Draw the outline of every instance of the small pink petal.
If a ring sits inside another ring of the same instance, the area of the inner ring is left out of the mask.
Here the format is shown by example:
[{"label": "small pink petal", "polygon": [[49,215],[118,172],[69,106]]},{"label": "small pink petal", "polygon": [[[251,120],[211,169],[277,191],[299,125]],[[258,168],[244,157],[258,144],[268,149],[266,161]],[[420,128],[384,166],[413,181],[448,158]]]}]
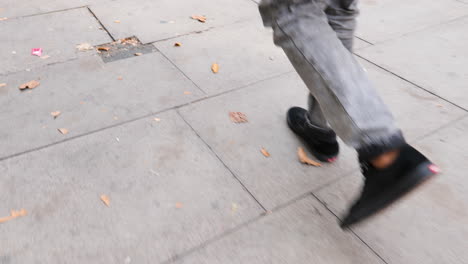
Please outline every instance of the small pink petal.
[{"label": "small pink petal", "polygon": [[31,52],[32,55],[39,56],[39,57],[42,56],[42,52],[43,52],[42,48],[33,48]]}]

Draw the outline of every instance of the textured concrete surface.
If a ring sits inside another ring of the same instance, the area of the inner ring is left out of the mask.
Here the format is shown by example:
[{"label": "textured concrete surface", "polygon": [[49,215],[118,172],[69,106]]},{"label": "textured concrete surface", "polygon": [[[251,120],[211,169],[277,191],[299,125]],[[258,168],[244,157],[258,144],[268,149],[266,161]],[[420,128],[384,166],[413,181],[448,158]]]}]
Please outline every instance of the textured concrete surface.
[{"label": "textured concrete surface", "polygon": [[[296,154],[298,146],[304,146],[285,125],[285,113],[291,105],[306,106],[307,90],[280,49],[273,45],[271,31],[262,27],[256,1],[248,0],[157,0],[95,0],[45,1],[7,0],[0,3],[0,204],[0,264],[60,263],[177,263],[286,263],[290,264],[421,263],[467,264],[468,183],[466,176],[468,118],[465,89],[468,82],[467,28],[468,4],[466,0],[362,1],[356,41],[356,54],[410,142],[434,160],[443,170],[443,174],[386,211],[349,230],[339,230],[338,223],[363,184],[354,151],[341,143],[341,155],[336,163],[317,168],[300,164]],[[106,64],[95,50],[77,52],[75,45],[86,42],[97,45],[131,36],[138,38],[150,48],[138,57],[131,51]],[[249,123],[233,124],[227,115],[231,111],[245,112]],[[18,86],[33,79],[42,82],[38,88],[20,92]],[[27,215],[4,222],[10,211],[25,208]],[[31,48],[42,47],[47,59],[30,56]],[[191,15],[206,15],[206,23],[190,19]],[[219,63],[219,73],[211,73],[211,63]],[[102,193],[110,198],[109,208],[100,199]],[[265,158],[260,151],[263,146],[270,154]],[[55,120],[50,113],[54,111],[62,112]],[[67,128],[68,134],[60,134],[59,128]],[[174,42],[182,42],[182,47],[174,47]]]},{"label": "textured concrete surface", "polygon": [[437,1],[417,0],[408,1],[404,0],[361,0],[359,6],[361,10],[361,15],[358,20],[358,30],[356,34],[360,37],[372,43],[382,42],[383,41],[400,37],[406,34],[413,33],[420,30],[448,22],[466,15],[468,11],[468,4],[455,0],[441,0]]},{"label": "textured concrete surface", "polygon": [[378,64],[410,81],[415,83],[436,94],[451,101],[467,109],[468,105],[467,81],[468,55],[468,16],[460,19],[434,27],[371,47],[356,51],[358,54]]},{"label": "textured concrete surface", "polygon": [[334,222],[336,218],[311,196],[307,196],[291,205],[276,212],[250,225],[230,236],[201,249],[193,254],[176,263],[249,263],[327,263],[331,264],[340,263],[345,264],[364,263],[373,264],[384,263],[350,233],[342,232]]},{"label": "textured concrete surface", "polygon": [[69,0],[65,1],[61,0],[39,0],[29,1],[7,0],[3,0],[0,6],[0,17],[5,17],[10,18],[26,16],[32,16],[45,13],[54,12],[61,10],[83,7],[87,5],[93,1],[91,0]]},{"label": "textured concrete surface", "polygon": [[[172,111],[157,116],[162,120],[156,123],[152,118],[147,118],[62,144],[1,162],[0,211],[7,212],[10,208],[23,207],[28,209],[29,216],[0,225],[0,232],[3,238],[0,243],[1,254],[11,259],[11,263],[112,263],[124,263],[126,257],[130,257],[133,263],[159,263],[260,215],[263,211],[240,184],[181,118],[176,112]],[[100,194],[106,194],[110,199],[110,206],[106,207],[100,199]]]},{"label": "textured concrete surface", "polygon": [[[85,57],[75,61],[38,68],[30,71],[6,76],[2,81],[7,82],[7,87],[0,87],[0,122],[6,126],[0,133],[0,158],[15,154],[94,131],[182,104],[201,97],[203,93],[188,80],[159,53],[146,54],[146,55],[104,64],[98,56]],[[32,79],[40,79],[40,86],[32,90],[22,92],[16,87]],[[60,110],[61,114],[56,120],[49,113]],[[69,130],[68,135],[63,135],[57,131],[61,127]],[[140,67],[132,67],[136,62]]]},{"label": "textured concrete surface", "polygon": [[[91,53],[78,51],[76,45],[84,43],[88,43],[94,45],[106,43],[112,41],[105,31],[99,29],[100,26],[98,22],[86,8],[80,8],[66,11],[34,16],[17,18],[0,21],[0,32],[2,32],[2,37],[0,41],[1,52],[0,75],[38,67],[49,64],[67,61]],[[43,48],[43,57],[34,56],[30,54],[32,48]]]},{"label": "textured concrete surface", "polygon": [[[258,17],[259,14],[256,7],[256,4],[249,0],[219,0],[215,1],[205,0],[185,0],[179,3],[175,3],[174,0],[160,0],[156,1],[138,0],[133,1],[117,0],[103,0],[105,1],[94,2],[90,8],[95,13],[110,32],[117,38],[123,38],[132,36],[136,36],[144,43],[152,42],[177,36],[186,34],[191,32],[207,30],[211,28],[231,24],[235,22],[242,21]],[[206,17],[206,23],[202,23],[191,18],[193,15]]]}]

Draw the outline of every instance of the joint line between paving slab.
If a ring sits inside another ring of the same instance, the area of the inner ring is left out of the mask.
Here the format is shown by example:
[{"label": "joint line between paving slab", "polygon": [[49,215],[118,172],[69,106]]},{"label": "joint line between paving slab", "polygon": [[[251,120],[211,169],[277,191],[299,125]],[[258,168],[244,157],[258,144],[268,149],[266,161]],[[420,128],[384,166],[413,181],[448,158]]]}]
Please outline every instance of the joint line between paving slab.
[{"label": "joint line between paving slab", "polygon": [[42,13],[32,14],[20,16],[11,17],[7,18],[10,20],[12,19],[25,18],[37,16],[50,14],[62,12],[78,9],[82,8],[86,8],[88,6],[77,6],[79,7],[74,7],[63,9],[50,11]]},{"label": "joint line between paving slab", "polygon": [[240,90],[245,89],[259,82],[265,81],[287,74],[292,72],[288,71],[266,78],[262,80],[253,82],[246,85],[216,94],[205,96],[195,100],[184,103],[180,105],[173,106],[166,108],[137,117],[118,123],[90,131],[71,137],[51,143],[44,145],[40,146],[27,150],[12,154],[2,157],[0,157],[0,161],[2,161],[40,150],[73,140],[81,137],[100,132],[109,129],[137,121],[159,114],[172,110],[176,110],[183,107],[205,100],[217,97],[221,95]]},{"label": "joint line between paving slab", "polygon": [[[377,45],[396,40],[396,39],[408,36],[417,33],[424,31],[454,22],[465,18],[468,17],[468,15],[461,15],[461,16],[445,21],[443,21],[438,24],[428,25],[418,29],[403,34],[397,35],[394,36],[383,40],[377,41],[372,45]],[[462,3],[464,2],[459,2]]]},{"label": "joint line between paving slab", "polygon": [[160,54],[169,62],[170,62],[173,67],[174,67],[186,78],[199,90],[205,95],[208,94],[196,83],[183,71],[171,60],[161,51],[154,45],[153,45]]},{"label": "joint line between paving slab", "polygon": [[468,110],[461,106],[448,100],[441,96],[417,84],[399,75],[384,67],[377,64],[378,63],[373,62],[370,60],[361,55],[358,54],[354,54],[358,57],[387,72],[411,84],[440,99],[466,112],[468,112]]},{"label": "joint line between paving slab", "polygon": [[356,36],[355,35],[356,38],[368,44],[373,45],[375,44],[373,43],[368,41],[360,37]]},{"label": "joint line between paving slab", "polygon": [[87,9],[90,13],[96,20],[105,31],[111,39],[112,41],[116,41],[116,40],[112,35],[110,32],[100,20],[96,15],[91,9],[89,6],[86,6]]},{"label": "joint line between paving slab", "polygon": [[188,36],[194,34],[199,34],[210,31],[214,29],[222,28],[224,25],[223,26],[215,27],[210,27],[206,29],[202,30],[198,30],[189,32],[187,33],[181,34],[174,36],[169,37],[162,39],[157,40],[148,42],[143,44],[154,44],[156,43],[165,41],[178,38],[181,37]]},{"label": "joint line between paving slab", "polygon": [[199,245],[180,253],[181,254],[176,254],[168,259],[164,261],[161,262],[161,264],[169,264],[181,259],[182,259],[188,256],[196,251],[206,247],[224,238],[225,237],[230,235],[255,222],[266,216],[266,213],[263,213],[259,215],[230,229],[205,241]]},{"label": "joint line between paving slab", "polygon": [[9,71],[1,73],[0,72],[0,76],[4,76],[11,75],[23,72],[29,72],[33,70],[37,70],[42,68],[45,67],[54,65],[59,64],[66,63],[78,60],[80,58],[74,57],[76,58],[72,58],[58,61],[52,62],[46,64],[38,65],[37,66],[25,69],[21,69],[16,71]]},{"label": "joint line between paving slab", "polygon": [[197,136],[209,149],[221,163],[231,174],[240,184],[245,190],[256,202],[263,210],[265,212],[267,212],[267,210],[254,195],[244,184],[236,175],[227,165],[214,150],[199,134],[177,109],[176,111],[177,113]]},{"label": "joint line between paving slab", "polygon": [[[358,235],[350,228],[345,228],[348,230],[358,239],[372,252],[384,263],[387,264],[389,263],[382,257],[368,244]],[[333,211],[329,209],[327,205],[318,198],[315,194],[311,193],[309,194],[313,197],[327,209],[325,210],[327,210],[338,219],[341,221],[341,218],[336,215]],[[345,232],[345,230],[342,231]]]}]

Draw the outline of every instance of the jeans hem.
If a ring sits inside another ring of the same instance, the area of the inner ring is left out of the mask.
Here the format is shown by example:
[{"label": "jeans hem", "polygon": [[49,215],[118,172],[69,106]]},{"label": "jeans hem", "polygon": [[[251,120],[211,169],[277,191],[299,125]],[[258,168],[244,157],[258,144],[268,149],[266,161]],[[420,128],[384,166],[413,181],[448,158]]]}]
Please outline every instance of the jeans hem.
[{"label": "jeans hem", "polygon": [[386,152],[398,149],[404,146],[406,142],[401,132],[395,134],[378,143],[373,143],[357,149],[358,154],[359,158],[359,161],[368,161],[379,156]]}]

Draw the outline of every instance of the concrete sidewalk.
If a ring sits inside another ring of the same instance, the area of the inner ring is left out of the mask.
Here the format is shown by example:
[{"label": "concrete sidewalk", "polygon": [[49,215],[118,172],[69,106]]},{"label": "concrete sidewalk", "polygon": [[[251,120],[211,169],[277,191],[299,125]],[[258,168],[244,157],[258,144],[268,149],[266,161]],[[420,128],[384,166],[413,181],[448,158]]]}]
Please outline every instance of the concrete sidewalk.
[{"label": "concrete sidewalk", "polygon": [[[0,264],[59,263],[292,263],[336,264],[375,263],[468,263],[468,177],[468,137],[465,132],[468,128],[468,1],[464,0],[361,0],[360,26],[356,36],[356,55],[369,74],[385,101],[391,108],[409,141],[434,160],[444,173],[433,182],[383,213],[349,230],[342,231],[337,224],[362,184],[354,150],[342,145],[339,162],[321,167],[305,166],[298,161],[296,150],[302,144],[285,125],[285,112],[292,105],[306,106],[307,90],[281,50],[273,45],[271,31],[263,28],[255,2],[250,0],[156,0],[68,0],[2,0],[0,8],[0,219],[14,210],[25,209],[28,214],[0,223]],[[236,124],[228,118],[231,111],[246,113],[249,122]],[[39,87],[20,91],[17,87],[31,80],[40,81]],[[80,44],[111,49],[104,50],[76,48]],[[42,57],[31,55],[31,48],[43,48]],[[192,14],[207,16],[204,23],[191,18]],[[212,73],[212,63],[219,64],[219,73]],[[110,199],[109,207],[100,199],[103,194]],[[262,155],[261,148],[268,150],[270,157]],[[55,118],[50,113],[60,111]]]}]

